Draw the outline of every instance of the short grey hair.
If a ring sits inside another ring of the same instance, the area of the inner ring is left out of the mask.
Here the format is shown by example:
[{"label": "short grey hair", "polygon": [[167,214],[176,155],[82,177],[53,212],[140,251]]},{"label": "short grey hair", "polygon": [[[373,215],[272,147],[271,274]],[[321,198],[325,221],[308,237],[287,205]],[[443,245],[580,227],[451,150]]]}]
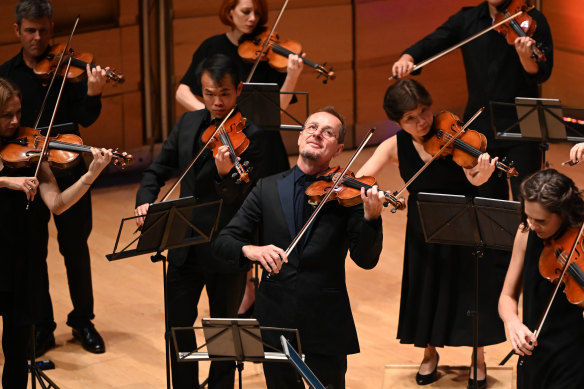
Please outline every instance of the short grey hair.
[{"label": "short grey hair", "polygon": [[32,20],[39,19],[45,16],[49,17],[49,20],[53,21],[53,6],[49,0],[20,0],[17,4],[15,8],[15,20],[18,26],[20,26],[23,18]]}]

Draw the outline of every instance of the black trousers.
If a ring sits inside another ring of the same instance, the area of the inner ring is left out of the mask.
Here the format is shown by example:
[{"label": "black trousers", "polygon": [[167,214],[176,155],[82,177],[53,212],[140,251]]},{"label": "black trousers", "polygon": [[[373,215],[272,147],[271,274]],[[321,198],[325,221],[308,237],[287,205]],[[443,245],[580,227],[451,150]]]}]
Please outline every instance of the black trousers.
[{"label": "black trousers", "polygon": [[[347,355],[322,355],[306,353],[305,358],[305,362],[310,369],[324,386],[334,389],[345,389],[345,376],[347,369]],[[305,387],[300,376],[290,364],[284,363],[264,363],[263,366],[266,383],[268,389],[304,389]]]},{"label": "black trousers", "polygon": [[[94,306],[89,249],[87,243],[92,227],[91,196],[89,190],[79,201],[61,215],[54,215],[54,219],[58,233],[59,252],[63,255],[66,268],[70,297],[72,301],[73,309],[68,315],[67,322],[69,326],[78,328],[90,325],[94,315]],[[52,332],[56,327],[51,299],[49,291],[49,283],[46,259],[40,264],[40,284],[38,288],[38,313],[36,322],[37,330]],[[72,168],[76,169],[69,175],[56,177],[61,192],[78,180],[85,170],[84,166]],[[48,244],[48,235],[45,240]]]},{"label": "black trousers", "polygon": [[506,174],[497,168],[488,181],[478,188],[478,196],[505,200],[509,199],[509,189],[511,189],[513,200],[518,200],[519,190],[521,182],[530,175],[541,169],[542,159],[542,153],[539,144],[532,142],[518,142],[514,145],[509,147],[495,148],[488,148],[487,151],[493,157],[499,156],[499,162],[503,157],[507,157],[507,163],[514,162],[514,166],[519,174],[517,177],[510,177],[510,187],[507,180]]},{"label": "black trousers", "polygon": [[31,326],[17,320],[14,313],[16,309],[12,306],[14,299],[10,292],[0,292],[0,313],[3,319],[2,346],[4,357],[4,364],[2,376],[2,387],[5,389],[26,389],[28,380],[28,358],[27,353],[31,332]]},{"label": "black trousers", "polygon": [[[229,274],[208,272],[203,265],[190,263],[188,261],[180,267],[170,264],[168,268],[167,281],[167,306],[169,322],[169,327],[192,327],[198,315],[198,304],[203,288],[206,287],[209,300],[210,317],[225,318],[237,317],[237,313],[244,291],[247,271]],[[176,389],[191,389],[199,387],[198,370],[198,364],[194,362],[177,362],[174,346],[171,341],[171,362],[173,386]],[[222,388],[234,389],[235,364],[232,360],[225,362],[212,362],[210,365],[208,385],[209,389]],[[196,340],[191,332],[178,332],[177,337],[179,351],[193,351],[196,347]]]}]

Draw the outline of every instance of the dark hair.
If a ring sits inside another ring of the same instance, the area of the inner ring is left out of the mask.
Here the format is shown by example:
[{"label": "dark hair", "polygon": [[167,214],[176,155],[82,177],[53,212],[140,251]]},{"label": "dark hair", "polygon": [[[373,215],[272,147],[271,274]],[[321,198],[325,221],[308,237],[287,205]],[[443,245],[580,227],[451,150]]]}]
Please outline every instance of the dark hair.
[{"label": "dark hair", "polygon": [[536,172],[525,179],[521,184],[519,197],[521,205],[521,220],[524,225],[524,229],[528,229],[527,220],[527,216],[525,213],[525,202],[527,201],[540,203],[548,212],[559,215],[563,221],[565,227],[578,227],[584,219],[584,201],[582,198],[582,193],[576,186],[572,179],[560,173],[554,169],[547,169]]},{"label": "dark hair", "polygon": [[[268,9],[266,0],[252,0],[254,11],[258,17],[258,22],[254,31],[254,36],[258,31],[256,30],[263,28],[267,22],[268,18]],[[235,27],[230,13],[238,4],[240,0],[223,0],[221,5],[219,9],[219,17],[222,23],[231,27]]]},{"label": "dark hair", "polygon": [[23,18],[32,20],[39,19],[45,16],[47,16],[52,22],[53,18],[53,7],[50,1],[46,0],[21,0],[16,4],[15,11],[15,20],[18,26],[20,26]]},{"label": "dark hair", "polygon": [[334,107],[330,105],[319,109],[314,112],[309,116],[311,116],[314,114],[322,112],[328,113],[334,116],[340,121],[341,125],[341,126],[339,130],[339,138],[337,139],[338,143],[343,143],[346,132],[346,128],[345,121],[342,115],[336,111]]},{"label": "dark hair", "polygon": [[225,75],[229,75],[234,86],[237,87],[241,81],[236,64],[230,57],[222,54],[215,54],[203,60],[196,69],[196,80],[201,88],[202,90],[201,79],[202,75],[206,73],[210,76],[212,80],[218,83],[223,79]]},{"label": "dark hair", "polygon": [[401,79],[389,87],[386,92],[384,98],[383,107],[389,119],[399,123],[405,113],[416,109],[419,104],[426,106],[432,106],[432,98],[428,91],[419,83],[417,81],[410,79]]}]

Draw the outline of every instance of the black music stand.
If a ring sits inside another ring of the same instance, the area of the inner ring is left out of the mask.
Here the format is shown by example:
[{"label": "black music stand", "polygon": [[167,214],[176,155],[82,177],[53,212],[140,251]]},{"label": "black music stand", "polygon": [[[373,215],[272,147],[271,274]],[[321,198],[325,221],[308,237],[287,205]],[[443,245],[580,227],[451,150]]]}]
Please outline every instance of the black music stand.
[{"label": "black music stand", "polygon": [[[257,363],[270,362],[288,362],[286,355],[276,348],[264,342],[261,336],[261,331],[275,331],[294,334],[300,351],[300,341],[298,329],[288,329],[272,327],[260,327],[257,319],[227,318],[202,318],[202,326],[196,327],[175,327],[171,329],[178,362],[209,361],[235,361],[237,366],[239,382],[239,389],[242,389],[242,378],[243,362],[248,361]],[[187,332],[194,337],[196,330],[203,330],[205,342],[192,351],[179,351],[179,346],[177,340],[177,332]],[[207,352],[199,351],[203,348],[207,348]],[[266,349],[275,351],[265,351]]]},{"label": "black music stand", "polygon": [[36,356],[35,333],[35,326],[34,324],[30,326],[31,336],[30,342],[31,342],[30,352],[31,354],[30,359],[28,363],[28,370],[31,376],[31,388],[36,389],[36,381],[38,380],[39,384],[42,389],[60,389],[42,370],[49,369],[54,369],[54,365],[52,361],[49,360],[38,362],[35,360]]},{"label": "black music stand", "polygon": [[442,244],[470,246],[475,248],[473,254],[475,261],[474,309],[468,311],[468,316],[473,316],[473,347],[474,387],[478,389],[477,376],[478,320],[478,307],[479,259],[483,257],[485,248],[504,250],[511,250],[520,220],[520,206],[518,202],[484,198],[468,198],[458,195],[452,195],[425,193],[419,193],[417,203],[426,242]]},{"label": "black music stand", "polygon": [[[110,261],[156,252],[151,258],[152,262],[162,261],[165,328],[166,370],[167,388],[170,389],[170,335],[167,308],[167,270],[166,257],[161,254],[164,250],[210,242],[214,233],[218,226],[222,205],[222,200],[215,201],[201,204],[197,204],[193,196],[174,200],[150,204],[141,232],[140,236],[134,239],[120,251],[116,253],[125,222],[142,216],[135,216],[122,219],[112,255],[107,253],[106,258]],[[213,224],[200,225],[198,227],[195,223],[202,223],[191,216],[196,212],[196,209],[212,207],[217,209]],[[137,241],[136,249],[127,250]]]},{"label": "black music stand", "polygon": [[[303,127],[303,122],[299,120],[286,110],[280,108],[280,94],[306,95],[305,113],[305,117],[308,117],[308,109],[309,105],[307,92],[280,92],[279,87],[276,83],[244,83],[242,91],[237,101],[238,108],[243,115],[264,130],[269,131],[278,131],[282,130],[297,131],[301,131]],[[281,124],[281,120],[280,111],[298,124],[295,125]]]},{"label": "black music stand", "polygon": [[[546,168],[546,160],[545,153],[549,148],[548,143],[576,142],[584,142],[584,137],[568,136],[566,130],[569,129],[578,134],[580,131],[563,120],[563,109],[568,107],[563,107],[559,99],[516,97],[514,103],[490,102],[490,107],[491,123],[496,139],[509,140],[538,141],[542,152],[542,169]],[[505,129],[497,129],[495,116],[495,107],[499,107],[512,110],[517,120]],[[576,108],[569,108],[572,110],[583,110]],[[521,132],[517,132],[517,125],[520,131]]]}]

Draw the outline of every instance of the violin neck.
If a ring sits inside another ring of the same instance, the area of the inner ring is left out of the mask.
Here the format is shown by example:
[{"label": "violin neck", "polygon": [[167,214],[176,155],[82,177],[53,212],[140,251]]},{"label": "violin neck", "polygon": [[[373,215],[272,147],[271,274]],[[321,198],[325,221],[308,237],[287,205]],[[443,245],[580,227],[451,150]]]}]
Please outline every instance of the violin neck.
[{"label": "violin neck", "polygon": [[[283,47],[278,44],[274,44],[271,46],[272,50],[272,51],[285,57],[287,57],[291,54],[295,54],[300,56],[300,54],[299,53],[295,53]],[[319,65],[306,58],[300,57],[304,63],[318,70],[319,66]]]},{"label": "violin neck", "polygon": [[223,144],[228,146],[229,151],[231,159],[237,172],[239,176],[241,181],[249,182],[248,174],[247,173],[242,165],[239,161],[237,154],[230,139],[228,135],[225,131],[221,130],[220,129],[219,136]]},{"label": "violin neck", "polygon": [[80,153],[81,152],[91,152],[91,147],[89,146],[70,143],[53,140],[49,142],[49,149],[53,149],[76,152]]},{"label": "violin neck", "polygon": [[[123,83],[124,79],[122,75],[117,74],[107,69],[103,68],[107,77],[112,80],[116,82]],[[79,59],[72,57],[71,58],[71,65],[80,68],[85,69],[88,63]],[[96,65],[92,63],[89,63],[90,69],[92,69],[96,68]]]}]

